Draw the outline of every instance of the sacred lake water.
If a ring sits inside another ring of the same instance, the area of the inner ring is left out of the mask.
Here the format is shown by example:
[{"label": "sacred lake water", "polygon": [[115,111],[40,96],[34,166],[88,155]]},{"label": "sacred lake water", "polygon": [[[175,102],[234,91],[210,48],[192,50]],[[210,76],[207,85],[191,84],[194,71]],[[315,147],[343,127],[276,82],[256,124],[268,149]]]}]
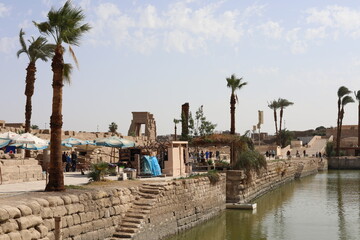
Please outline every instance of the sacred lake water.
[{"label": "sacred lake water", "polygon": [[255,200],[257,207],[256,211],[248,210],[227,210],[216,217],[200,225],[167,239],[168,240],[305,240],[356,240],[360,239],[360,171],[336,171],[334,170],[320,173],[288,183],[261,197]]}]

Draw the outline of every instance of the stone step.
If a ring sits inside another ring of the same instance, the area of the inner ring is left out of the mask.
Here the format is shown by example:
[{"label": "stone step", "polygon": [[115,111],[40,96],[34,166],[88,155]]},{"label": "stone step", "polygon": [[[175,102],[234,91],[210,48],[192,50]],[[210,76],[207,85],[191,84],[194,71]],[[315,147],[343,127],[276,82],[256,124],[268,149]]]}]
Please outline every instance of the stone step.
[{"label": "stone step", "polygon": [[145,219],[145,216],[143,214],[135,213],[128,213],[127,212],[126,217],[129,217],[139,219]]},{"label": "stone step", "polygon": [[134,234],[134,233],[121,232],[121,231],[119,232],[115,232],[113,235],[113,237],[122,238],[130,239],[133,238]]},{"label": "stone step", "polygon": [[142,219],[134,218],[126,216],[123,220],[123,223],[127,222],[130,223],[135,223],[140,224],[144,221]]},{"label": "stone step", "polygon": [[[137,200],[134,204],[134,205],[143,206],[153,206],[155,203],[154,199],[139,199],[141,200]],[[152,200],[154,201],[151,201]]]},{"label": "stone step", "polygon": [[137,223],[129,222],[122,222],[121,226],[119,227],[118,228],[119,231],[121,227],[132,228],[139,228],[141,224]]},{"label": "stone step", "polygon": [[132,228],[120,227],[119,231],[116,232],[120,232],[133,233],[135,233],[139,230],[136,228]]},{"label": "stone step", "polygon": [[142,214],[149,214],[150,212],[150,210],[146,209],[131,209],[127,212],[129,213]]},{"label": "stone step", "polygon": [[141,188],[140,187],[139,192],[143,193],[152,194],[159,194],[160,192],[161,191],[157,188]]},{"label": "stone step", "polygon": [[139,192],[139,194],[142,198],[149,199],[154,199],[158,196],[157,195],[153,194],[151,194]]}]

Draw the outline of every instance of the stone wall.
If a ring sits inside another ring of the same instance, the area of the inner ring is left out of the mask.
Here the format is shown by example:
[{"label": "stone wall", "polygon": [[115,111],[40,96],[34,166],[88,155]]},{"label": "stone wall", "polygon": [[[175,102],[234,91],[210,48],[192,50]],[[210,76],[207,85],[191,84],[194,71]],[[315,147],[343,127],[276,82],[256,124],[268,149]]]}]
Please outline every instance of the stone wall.
[{"label": "stone wall", "polygon": [[327,163],[325,159],[303,159],[299,160],[279,160],[268,162],[267,169],[257,173],[251,172],[249,178],[243,170],[235,170],[227,171],[226,190],[227,202],[232,203],[246,203],[280,185],[297,178],[317,173],[320,170],[327,169]]},{"label": "stone wall", "polygon": [[149,213],[146,220],[147,222],[139,233],[135,235],[133,239],[139,240],[162,239],[167,236],[172,235],[184,230],[194,227],[194,226],[207,220],[212,217],[216,216],[219,212],[225,209],[226,195],[225,187],[226,188],[225,174],[221,174],[219,182],[214,184],[210,183],[208,177],[204,177],[196,179],[186,179],[169,183],[163,186],[163,190],[161,191],[156,199],[156,204],[154,204]]},{"label": "stone wall", "polygon": [[4,184],[22,182],[42,180],[46,178],[42,171],[42,166],[38,165],[38,161],[34,159],[5,159],[0,161],[0,184]]},{"label": "stone wall", "polygon": [[358,157],[332,157],[328,159],[329,170],[330,169],[355,169],[360,169],[360,158]]},{"label": "stone wall", "polygon": [[63,194],[59,193],[51,196],[40,198],[30,199],[23,203],[16,205],[16,207],[8,206],[0,206],[0,240],[26,240],[37,239],[48,240],[55,239],[54,233],[55,225],[55,216],[61,216],[61,225],[62,239],[105,239],[113,234],[117,225],[126,212],[131,206],[137,192],[137,188],[123,189],[116,189],[105,191],[86,192],[78,194]]}]

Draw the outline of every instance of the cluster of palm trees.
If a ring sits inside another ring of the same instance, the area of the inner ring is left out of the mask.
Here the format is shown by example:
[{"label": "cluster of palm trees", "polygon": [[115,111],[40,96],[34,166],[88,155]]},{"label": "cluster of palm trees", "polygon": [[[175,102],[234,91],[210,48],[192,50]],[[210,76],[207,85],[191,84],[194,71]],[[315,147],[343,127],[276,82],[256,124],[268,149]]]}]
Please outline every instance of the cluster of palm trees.
[{"label": "cluster of palm trees", "polygon": [[32,38],[29,42],[28,47],[23,39],[24,33],[21,29],[19,34],[21,49],[17,52],[18,58],[23,52],[29,57],[29,63],[27,68],[25,93],[26,97],[25,118],[25,131],[30,132],[32,108],[31,98],[34,92],[36,67],[36,61],[39,59],[46,61],[52,57],[52,64],[53,78],[52,85],[53,89],[52,108],[52,113],[50,120],[51,135],[49,177],[49,181],[45,189],[47,191],[65,191],[62,165],[61,150],[61,131],[63,123],[62,120],[62,91],[64,85],[64,81],[70,81],[70,77],[72,65],[64,63],[63,56],[65,49],[62,45],[65,43],[69,45],[69,50],[77,65],[77,61],[75,55],[70,45],[79,45],[82,35],[91,29],[88,23],[83,24],[85,17],[81,8],[76,8],[72,6],[70,0],[68,0],[59,10],[51,9],[47,16],[47,21],[39,23],[34,22],[40,33],[44,35],[53,38],[55,44],[50,44],[45,37]]},{"label": "cluster of palm trees", "polygon": [[[287,99],[280,98],[277,100],[273,100],[268,103],[268,107],[273,110],[274,116],[275,127],[277,143],[279,145],[281,145],[282,141],[281,136],[282,138],[282,126],[284,110],[285,108],[294,104],[294,103],[287,100]],[[277,110],[280,109],[280,117],[279,122],[279,126],[278,128],[277,115]]]}]

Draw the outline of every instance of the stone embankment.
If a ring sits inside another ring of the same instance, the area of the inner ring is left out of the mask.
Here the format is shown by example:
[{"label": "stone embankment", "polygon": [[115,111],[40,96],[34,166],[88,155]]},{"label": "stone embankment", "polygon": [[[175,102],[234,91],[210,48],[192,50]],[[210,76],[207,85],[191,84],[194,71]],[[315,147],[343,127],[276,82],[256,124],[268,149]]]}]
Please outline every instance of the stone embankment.
[{"label": "stone embankment", "polygon": [[228,203],[245,203],[250,202],[254,199],[270,191],[278,186],[294,179],[317,173],[318,171],[327,169],[327,159],[319,159],[311,158],[309,159],[283,160],[277,160],[269,162],[266,170],[262,170],[258,173],[252,172],[248,175],[242,170],[233,170],[227,171],[226,192]]},{"label": "stone embankment", "polygon": [[191,227],[216,215],[225,208],[225,177],[223,174],[217,183],[211,184],[208,177],[204,177],[159,183],[148,183],[139,187],[83,192],[76,194],[57,193],[47,197],[31,199],[14,206],[0,206],[0,240],[34,239],[49,240],[55,239],[55,217],[60,217],[61,221],[60,228],[62,239],[74,240],[87,239],[104,239],[108,238],[115,239],[130,238],[139,240],[144,239],[159,239]]},{"label": "stone embankment", "polygon": [[360,157],[332,157],[328,159],[329,169],[333,169],[350,170],[359,170],[360,168]]}]

